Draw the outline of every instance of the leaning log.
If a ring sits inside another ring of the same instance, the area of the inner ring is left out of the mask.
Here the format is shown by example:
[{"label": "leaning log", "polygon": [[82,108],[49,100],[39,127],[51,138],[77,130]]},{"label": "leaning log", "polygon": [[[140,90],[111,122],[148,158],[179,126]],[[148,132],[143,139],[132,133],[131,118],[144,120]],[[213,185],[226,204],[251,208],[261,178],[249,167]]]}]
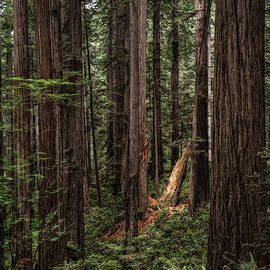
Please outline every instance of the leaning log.
[{"label": "leaning log", "polygon": [[189,142],[185,150],[182,155],[181,159],[177,161],[177,162],[171,174],[166,187],[162,195],[159,200],[161,203],[168,202],[170,207],[175,207],[177,204],[180,193],[181,187],[185,178],[186,174],[189,155],[190,151],[190,147],[191,143]]}]

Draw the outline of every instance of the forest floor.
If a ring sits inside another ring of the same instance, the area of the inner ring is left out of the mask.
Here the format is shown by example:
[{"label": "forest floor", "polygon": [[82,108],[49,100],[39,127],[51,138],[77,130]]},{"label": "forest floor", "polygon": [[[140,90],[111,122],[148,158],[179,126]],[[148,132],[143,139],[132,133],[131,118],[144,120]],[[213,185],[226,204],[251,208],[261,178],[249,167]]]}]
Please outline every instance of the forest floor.
[{"label": "forest floor", "polygon": [[199,270],[205,269],[207,250],[207,235],[209,206],[199,209],[192,218],[189,216],[187,207],[188,189],[187,176],[182,188],[180,203],[177,207],[171,208],[163,204],[159,204],[155,198],[160,198],[166,184],[170,171],[164,176],[159,194],[155,192],[153,186],[149,186],[149,192],[151,205],[157,204],[159,207],[149,208],[146,218],[139,224],[140,230],[140,234],[137,238],[133,239],[131,244],[125,248],[125,236],[124,217],[125,211],[120,197],[117,199],[108,193],[105,199],[106,206],[102,208],[98,207],[92,208],[92,213],[86,218],[85,233],[86,237],[85,241],[86,253],[86,257],[85,262],[81,262],[74,264],[70,263],[63,269],[108,270],[177,270],[181,269],[190,270]]}]

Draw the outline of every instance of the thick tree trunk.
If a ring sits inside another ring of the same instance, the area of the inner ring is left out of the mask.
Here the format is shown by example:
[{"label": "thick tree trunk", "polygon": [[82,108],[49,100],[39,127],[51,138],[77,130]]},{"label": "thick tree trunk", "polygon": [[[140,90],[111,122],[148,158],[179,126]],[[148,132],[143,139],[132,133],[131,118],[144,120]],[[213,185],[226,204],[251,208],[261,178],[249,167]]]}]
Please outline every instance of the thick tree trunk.
[{"label": "thick tree trunk", "polygon": [[129,106],[129,60],[128,56],[129,46],[129,31],[128,33],[129,8],[128,4],[122,1],[115,2],[114,9],[115,7],[114,16],[114,37],[113,56],[114,60],[113,63],[114,95],[115,93],[114,101],[115,105],[113,118],[114,126],[114,158],[113,163],[114,171],[113,169],[114,177],[114,192],[116,195],[121,189],[123,198],[124,200],[127,175],[128,163],[128,140],[125,138],[128,138]]},{"label": "thick tree trunk", "polygon": [[[58,238],[57,234],[58,228],[54,229],[57,222],[57,207],[59,194],[55,191],[58,190],[58,180],[59,171],[57,167],[59,155],[57,147],[58,143],[57,136],[57,108],[55,100],[47,96],[48,93],[54,93],[54,86],[42,89],[43,93],[39,101],[39,111],[38,115],[39,123],[39,152],[43,153],[39,160],[40,172],[43,177],[39,182],[39,213],[41,224],[39,239],[39,259],[38,261],[39,269],[46,270],[62,262],[65,256],[62,252],[56,253],[55,250],[60,250],[60,245],[59,241],[51,241],[52,238]],[[51,32],[56,34],[57,29],[53,28],[51,22],[50,1],[44,0],[35,0],[35,25],[37,56],[37,61],[38,77],[41,79],[53,79],[53,59],[52,52],[56,45],[52,43]]]},{"label": "thick tree trunk", "polygon": [[129,8],[130,16],[129,20],[130,40],[130,111],[129,120],[130,118],[129,127],[129,170],[128,181],[126,187],[126,233],[127,237],[134,237],[138,235],[138,222],[137,218],[138,208],[138,190],[140,170],[140,161],[139,157],[140,153],[140,115],[139,106],[140,102],[139,77],[140,76],[139,69],[139,21],[139,11],[140,5],[139,0],[130,3]]},{"label": "thick tree trunk", "polygon": [[[16,91],[17,104],[15,112],[15,120],[14,124],[16,132],[15,137],[16,163],[17,207],[17,217],[20,221],[16,225],[16,268],[32,269],[32,247],[31,224],[31,197],[30,158],[31,152],[30,129],[31,109],[29,90],[24,87],[20,87],[20,82],[18,82],[18,87]],[[29,65],[28,42],[28,1],[14,0],[13,4],[14,16],[14,76],[25,79],[29,78]]]},{"label": "thick tree trunk", "polygon": [[125,145],[128,149],[123,156],[127,158],[123,167],[123,172],[127,174],[125,190],[126,220],[126,233],[127,239],[138,235],[138,207],[141,207],[142,212],[144,212],[147,206],[148,202],[146,183],[146,174],[147,158],[144,153],[145,140],[145,125],[146,109],[145,105],[146,85],[146,14],[147,0],[137,0],[129,4],[129,68],[130,66],[129,81],[130,90],[129,101],[125,95],[125,110],[127,109],[127,104],[129,104],[129,111],[125,112],[129,114],[129,133],[126,138]]},{"label": "thick tree trunk", "polygon": [[263,228],[263,218],[266,213],[266,197],[262,186],[264,165],[260,153],[262,153],[265,146],[265,114],[264,79],[264,21],[265,1],[261,0],[253,1],[240,0],[236,1],[230,0],[217,0],[216,5],[215,67],[214,101],[213,172],[213,185],[211,197],[208,255],[208,270],[222,269],[227,262],[224,257],[229,256],[238,260],[250,261],[250,252],[259,263],[263,259],[261,248],[255,244],[260,238]]},{"label": "thick tree trunk", "polygon": [[[67,80],[75,84],[71,87],[68,87],[68,93],[72,95],[69,100],[64,113],[66,115],[67,123],[67,133],[66,144],[68,151],[67,155],[69,163],[68,180],[69,189],[68,190],[68,196],[73,198],[71,202],[69,199],[67,227],[72,229],[69,230],[67,238],[75,246],[80,250],[79,258],[84,257],[84,210],[83,187],[85,181],[87,181],[86,164],[86,151],[84,109],[84,93],[82,83],[82,33],[81,10],[81,0],[72,0],[68,1],[64,0],[63,23],[66,46],[64,48],[64,57],[67,57]],[[74,251],[69,249],[69,258],[78,259]]]},{"label": "thick tree trunk", "polygon": [[208,32],[210,15],[212,0],[197,0],[196,3],[197,14],[196,21],[196,74],[195,97],[195,101],[193,121],[192,149],[191,158],[190,189],[190,214],[192,214],[197,207],[202,203],[208,201],[209,197],[209,175],[208,152]]},{"label": "thick tree trunk", "polygon": [[172,134],[171,141],[172,139],[171,158],[171,162],[172,168],[177,161],[179,157],[179,141],[178,143],[179,137],[179,44],[178,23],[176,20],[177,16],[178,4],[178,0],[173,0],[172,3],[172,58],[171,81],[172,97],[171,95],[172,101],[172,111],[171,115],[172,125]]},{"label": "thick tree trunk", "polygon": [[162,146],[161,115],[161,86],[160,77],[161,73],[160,68],[160,8],[161,0],[154,0],[154,4],[153,27],[153,78],[154,82],[153,91],[153,132],[152,161],[152,177],[155,178],[155,183],[157,187],[159,181],[157,175],[159,176],[163,174],[163,153]]}]

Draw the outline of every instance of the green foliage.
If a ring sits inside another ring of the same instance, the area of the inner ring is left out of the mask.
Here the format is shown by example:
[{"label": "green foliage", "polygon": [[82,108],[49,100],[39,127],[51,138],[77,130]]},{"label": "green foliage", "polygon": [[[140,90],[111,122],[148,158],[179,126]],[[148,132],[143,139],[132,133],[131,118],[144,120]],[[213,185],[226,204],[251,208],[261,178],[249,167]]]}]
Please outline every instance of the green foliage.
[{"label": "green foliage", "polygon": [[206,257],[208,214],[208,209],[203,209],[195,214],[194,218],[189,217],[187,211],[177,212],[170,216],[164,209],[154,224],[150,225],[146,233],[132,240],[131,245],[125,248],[124,239],[108,239],[104,238],[107,232],[112,229],[115,223],[120,221],[124,213],[121,205],[116,204],[112,206],[103,208],[94,208],[91,216],[87,217],[86,226],[86,258],[85,263],[75,263],[67,264],[60,269],[81,269],[84,265],[84,269],[99,270],[116,270],[114,269],[125,270],[131,269],[138,270],[156,270],[179,269],[194,270],[205,269]]}]

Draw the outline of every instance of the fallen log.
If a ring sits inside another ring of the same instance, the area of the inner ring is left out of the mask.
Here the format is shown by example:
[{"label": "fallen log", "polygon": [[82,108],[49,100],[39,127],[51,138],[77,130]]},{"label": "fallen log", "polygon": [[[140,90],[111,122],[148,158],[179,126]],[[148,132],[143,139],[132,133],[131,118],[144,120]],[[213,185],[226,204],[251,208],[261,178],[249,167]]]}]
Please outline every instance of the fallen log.
[{"label": "fallen log", "polygon": [[169,202],[169,206],[174,208],[177,204],[178,199],[180,194],[181,187],[185,178],[187,169],[187,165],[190,151],[190,147],[191,143],[189,142],[180,160],[178,160],[171,174],[166,187],[162,195],[159,200],[160,203]]}]

